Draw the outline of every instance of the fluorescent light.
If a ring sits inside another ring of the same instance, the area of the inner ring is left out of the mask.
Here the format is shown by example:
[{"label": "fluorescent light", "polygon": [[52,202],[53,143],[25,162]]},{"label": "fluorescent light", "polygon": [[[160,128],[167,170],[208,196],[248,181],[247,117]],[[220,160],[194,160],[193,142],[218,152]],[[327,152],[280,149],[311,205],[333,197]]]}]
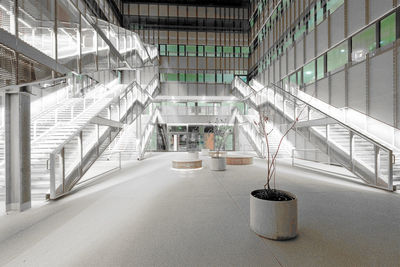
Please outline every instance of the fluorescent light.
[{"label": "fluorescent light", "polygon": [[307,75],[311,75],[312,73],[312,71],[306,71],[305,74]]},{"label": "fluorescent light", "polygon": [[4,11],[8,13],[10,11],[8,10],[4,7],[4,6],[0,4],[0,8],[4,10]]},{"label": "fluorescent light", "polygon": [[340,52],[343,53],[347,50],[344,49],[341,49]]}]

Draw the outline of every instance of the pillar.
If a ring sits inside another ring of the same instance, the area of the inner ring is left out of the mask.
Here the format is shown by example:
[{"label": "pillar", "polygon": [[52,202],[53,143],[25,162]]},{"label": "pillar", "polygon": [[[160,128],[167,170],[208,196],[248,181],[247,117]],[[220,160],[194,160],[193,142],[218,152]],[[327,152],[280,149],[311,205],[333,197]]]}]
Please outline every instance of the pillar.
[{"label": "pillar", "polygon": [[6,183],[6,212],[19,212],[31,208],[31,150],[30,127],[30,94],[26,93],[27,87],[21,87],[18,92],[5,93],[5,141]]}]

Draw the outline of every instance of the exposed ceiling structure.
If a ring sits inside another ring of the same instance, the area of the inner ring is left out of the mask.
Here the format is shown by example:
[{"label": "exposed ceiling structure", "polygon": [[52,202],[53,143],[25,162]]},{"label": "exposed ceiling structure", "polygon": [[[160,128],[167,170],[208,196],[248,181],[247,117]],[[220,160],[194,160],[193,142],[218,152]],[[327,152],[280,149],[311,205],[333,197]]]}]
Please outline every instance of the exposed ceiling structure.
[{"label": "exposed ceiling structure", "polygon": [[248,7],[250,1],[248,0],[212,0],[214,1],[206,0],[123,0],[124,3],[133,3],[166,4],[184,5],[207,6],[229,7]]}]

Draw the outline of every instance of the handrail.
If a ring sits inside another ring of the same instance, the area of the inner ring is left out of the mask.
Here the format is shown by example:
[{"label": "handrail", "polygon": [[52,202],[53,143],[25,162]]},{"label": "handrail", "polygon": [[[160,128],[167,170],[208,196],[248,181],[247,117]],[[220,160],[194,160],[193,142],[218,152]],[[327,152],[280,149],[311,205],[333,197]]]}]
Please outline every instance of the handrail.
[{"label": "handrail", "polygon": [[[294,121],[299,117],[298,109],[304,110],[306,107],[308,114],[304,117],[306,122],[311,122],[315,119],[310,117],[314,112],[318,115],[316,120],[323,119],[329,119],[321,125],[326,127],[324,132],[319,133],[325,141],[327,154],[331,156],[331,149],[338,146],[334,139],[330,136],[329,125],[337,125],[348,132],[349,144],[349,149],[338,148],[335,153],[346,153],[346,160],[340,160],[341,164],[371,185],[391,191],[393,190],[393,178],[394,174],[393,161],[394,150],[379,140],[375,140],[367,134],[360,131],[339,118],[341,111],[309,95],[299,91],[310,98],[310,102],[276,85],[272,83],[272,87],[268,86],[261,89],[252,97],[252,93],[246,95],[242,92],[249,92],[248,85],[236,77],[232,83],[233,89],[236,88],[243,97],[258,109],[266,104],[271,105],[278,109],[287,120]],[[361,142],[365,142],[368,146],[372,146],[374,152],[371,156],[375,159],[368,163],[354,153],[359,153],[357,149],[360,146],[355,143],[355,137],[360,138]],[[380,162],[381,156],[386,154],[383,165]],[[339,114],[332,114],[331,109],[337,110]],[[313,129],[311,124],[309,129]],[[316,102],[313,106],[312,102]],[[382,172],[386,167],[386,171]],[[302,117],[299,121],[302,122]]]},{"label": "handrail", "polygon": [[[393,150],[385,145],[372,139],[372,138],[348,125],[345,123],[330,115],[316,107],[311,105],[298,97],[294,95],[282,88],[273,83],[270,83],[275,87],[273,88],[277,88],[280,90],[284,93],[296,99],[296,101],[299,101],[304,104],[314,109],[327,117],[328,117],[334,120],[339,124],[350,131],[355,133],[361,137],[367,140],[383,149],[393,152]],[[256,95],[260,93],[266,89],[270,89],[269,87],[265,87],[260,90],[256,92]],[[236,76],[235,79],[237,78],[238,79],[247,86],[252,87],[241,80],[241,79]],[[253,103],[257,106],[260,106],[256,104],[258,103]],[[245,96],[247,97],[246,100],[250,96]]]}]

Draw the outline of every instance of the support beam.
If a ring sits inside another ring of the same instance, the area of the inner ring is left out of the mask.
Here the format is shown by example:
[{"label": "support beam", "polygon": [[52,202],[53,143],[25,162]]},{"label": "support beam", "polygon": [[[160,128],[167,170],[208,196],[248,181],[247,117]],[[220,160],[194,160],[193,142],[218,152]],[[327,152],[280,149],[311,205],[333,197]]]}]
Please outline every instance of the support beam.
[{"label": "support beam", "polygon": [[28,87],[21,87],[19,92],[5,93],[5,136],[6,144],[5,148],[6,164],[6,212],[21,212],[31,207],[31,151],[30,128],[30,94],[26,92]]}]

